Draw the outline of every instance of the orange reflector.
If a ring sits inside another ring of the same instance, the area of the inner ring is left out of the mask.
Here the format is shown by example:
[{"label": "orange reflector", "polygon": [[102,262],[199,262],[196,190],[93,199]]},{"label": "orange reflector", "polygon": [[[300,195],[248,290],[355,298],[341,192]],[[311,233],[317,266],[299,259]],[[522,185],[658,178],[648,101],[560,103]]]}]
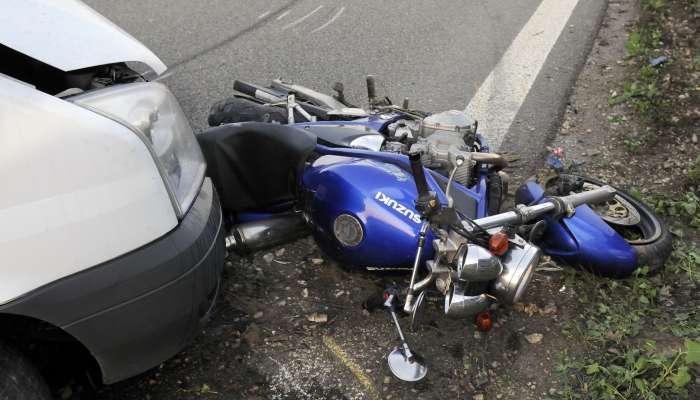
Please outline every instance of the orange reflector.
[{"label": "orange reflector", "polygon": [[505,233],[501,232],[497,232],[490,237],[489,242],[489,251],[493,254],[497,256],[502,256],[508,249],[509,241],[508,237]]},{"label": "orange reflector", "polygon": [[493,322],[491,318],[490,312],[487,311],[476,314],[475,321],[476,326],[479,331],[487,331],[491,329],[493,325]]}]

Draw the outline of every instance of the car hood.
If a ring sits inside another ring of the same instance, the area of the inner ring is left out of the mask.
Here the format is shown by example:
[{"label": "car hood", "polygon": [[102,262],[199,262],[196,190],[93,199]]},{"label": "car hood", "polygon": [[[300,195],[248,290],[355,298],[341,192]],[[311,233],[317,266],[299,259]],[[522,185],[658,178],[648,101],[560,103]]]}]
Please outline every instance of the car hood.
[{"label": "car hood", "polygon": [[77,0],[3,0],[0,6],[0,43],[26,55],[64,71],[70,71],[95,66],[123,62],[139,62],[148,66],[157,74],[161,74],[168,68],[159,58],[145,46],[126,32],[85,4]]}]

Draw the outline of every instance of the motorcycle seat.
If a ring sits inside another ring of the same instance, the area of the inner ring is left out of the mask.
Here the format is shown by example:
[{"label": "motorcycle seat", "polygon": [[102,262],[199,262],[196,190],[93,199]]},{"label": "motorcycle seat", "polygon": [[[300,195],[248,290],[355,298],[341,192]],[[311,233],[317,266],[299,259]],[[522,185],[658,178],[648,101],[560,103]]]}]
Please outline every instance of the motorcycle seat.
[{"label": "motorcycle seat", "polygon": [[234,215],[241,212],[266,211],[275,206],[294,201],[305,162],[315,147],[316,139],[313,134],[291,126],[266,123],[248,122],[222,125],[208,129],[196,135],[207,163],[207,174],[212,180],[221,200],[222,207],[225,212]]}]

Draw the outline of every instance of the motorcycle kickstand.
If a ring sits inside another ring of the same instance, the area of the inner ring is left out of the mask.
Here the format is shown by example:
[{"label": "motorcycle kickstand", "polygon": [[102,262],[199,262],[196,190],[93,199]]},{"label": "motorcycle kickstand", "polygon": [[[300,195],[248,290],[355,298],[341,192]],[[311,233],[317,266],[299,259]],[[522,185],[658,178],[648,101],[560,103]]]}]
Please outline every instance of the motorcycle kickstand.
[{"label": "motorcycle kickstand", "polygon": [[405,338],[403,333],[395,311],[395,304],[396,294],[389,293],[384,305],[389,311],[401,341],[401,345],[396,347],[390,353],[387,358],[390,370],[395,377],[401,380],[411,382],[422,380],[427,375],[427,367],[422,357],[417,354],[412,352]]}]

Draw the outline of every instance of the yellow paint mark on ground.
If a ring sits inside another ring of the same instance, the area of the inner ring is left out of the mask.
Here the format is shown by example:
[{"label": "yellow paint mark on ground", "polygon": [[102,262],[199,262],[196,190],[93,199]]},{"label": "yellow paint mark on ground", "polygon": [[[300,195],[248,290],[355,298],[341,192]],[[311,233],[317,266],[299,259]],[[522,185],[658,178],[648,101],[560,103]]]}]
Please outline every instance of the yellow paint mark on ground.
[{"label": "yellow paint mark on ground", "polygon": [[380,396],[378,392],[375,388],[370,378],[363,372],[362,368],[349,358],[336,342],[329,336],[323,335],[323,341],[324,345],[351,371],[356,378],[365,388],[370,399],[375,400],[380,400]]}]

